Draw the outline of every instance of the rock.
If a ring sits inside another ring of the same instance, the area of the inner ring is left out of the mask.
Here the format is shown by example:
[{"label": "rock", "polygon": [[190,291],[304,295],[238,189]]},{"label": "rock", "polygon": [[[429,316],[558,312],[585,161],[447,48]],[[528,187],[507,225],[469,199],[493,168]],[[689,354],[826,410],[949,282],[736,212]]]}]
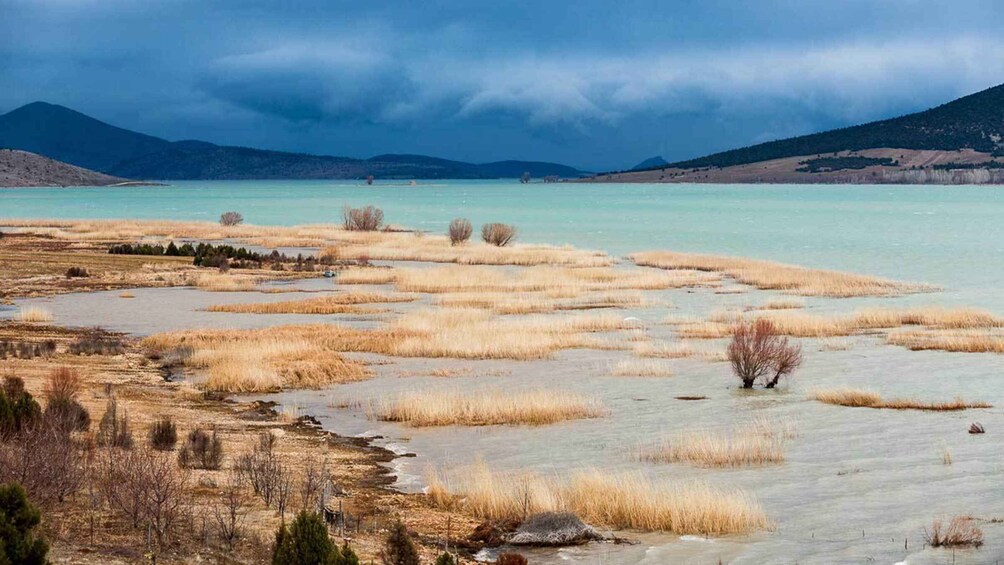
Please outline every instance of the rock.
[{"label": "rock", "polygon": [[530,516],[517,528],[516,532],[509,537],[508,542],[513,545],[555,546],[576,545],[582,544],[595,540],[604,539],[595,529],[585,523],[574,514],[566,512],[545,512]]},{"label": "rock", "polygon": [[981,434],[985,433],[984,427],[978,422],[973,422],[969,428],[969,434]]}]

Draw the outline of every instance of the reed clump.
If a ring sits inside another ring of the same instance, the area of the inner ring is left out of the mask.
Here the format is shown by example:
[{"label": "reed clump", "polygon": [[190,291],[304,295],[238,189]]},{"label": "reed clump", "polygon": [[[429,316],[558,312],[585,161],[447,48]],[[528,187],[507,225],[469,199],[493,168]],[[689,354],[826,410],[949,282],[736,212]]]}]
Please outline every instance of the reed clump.
[{"label": "reed clump", "polygon": [[52,312],[44,308],[35,306],[25,306],[20,309],[18,318],[21,322],[34,323],[43,323],[52,322],[54,319]]},{"label": "reed clump", "polygon": [[597,470],[581,470],[562,478],[546,477],[531,473],[514,473],[494,472],[482,464],[457,475],[457,479],[430,478],[428,492],[431,499],[440,506],[457,507],[481,519],[519,521],[529,515],[541,512],[572,512],[587,523],[622,529],[671,532],[681,535],[703,535],[714,536],[750,533],[773,527],[756,500],[741,491],[721,489],[702,482],[654,483],[642,475],[634,473],[613,473]]},{"label": "reed clump", "polygon": [[978,548],[984,543],[984,535],[982,530],[978,525],[976,519],[970,516],[963,516],[955,515],[947,523],[939,519],[934,522],[930,530],[925,527],[924,534],[925,541],[932,547],[945,547],[950,548],[969,547]]},{"label": "reed clump", "polygon": [[968,402],[960,398],[949,401],[939,402],[927,402],[911,398],[883,399],[881,395],[872,391],[852,388],[842,388],[838,389],[820,389],[810,392],[810,398],[828,404],[852,407],[863,407],[879,409],[936,411],[958,411],[977,408],[989,408],[993,405],[982,401]]},{"label": "reed clump", "polygon": [[805,296],[847,297],[862,296],[886,296],[929,291],[935,288],[925,285],[899,282],[872,276],[809,268],[762,260],[735,257],[665,251],[638,252],[629,256],[637,265],[669,269],[687,269],[720,273],[730,277],[738,282],[764,290],[777,290]]},{"label": "reed clump", "polygon": [[570,392],[541,389],[517,392],[494,390],[464,392],[456,391],[418,391],[403,394],[379,407],[376,416],[383,420],[401,422],[417,427],[457,425],[473,426],[494,425],[546,425],[566,420],[599,417],[604,413],[602,406],[595,400]]},{"label": "reed clump", "polygon": [[685,463],[701,467],[723,468],[778,464],[785,462],[784,442],[780,439],[750,430],[738,430],[731,432],[716,432],[710,431],[683,433],[653,448],[642,448],[641,459],[657,462],[676,463]]},{"label": "reed clump", "polygon": [[302,300],[271,302],[215,305],[208,307],[208,311],[217,312],[267,314],[335,314],[346,313],[363,314],[376,312],[379,310],[359,306],[367,304],[413,302],[417,297],[398,294],[358,293],[340,293]]},{"label": "reed clump", "polygon": [[243,292],[255,290],[261,279],[257,277],[246,276],[223,273],[202,272],[191,274],[187,277],[187,282],[190,286],[194,286],[202,290],[217,292]]},{"label": "reed clump", "polygon": [[673,375],[673,372],[668,364],[660,361],[647,359],[638,360],[634,359],[625,359],[617,363],[612,369],[612,375],[617,376],[660,377],[669,377]]},{"label": "reed clump", "polygon": [[926,350],[936,350],[965,353],[1004,353],[1004,333],[987,331],[960,330],[924,331],[903,330],[891,332],[887,337],[888,343],[917,351]]}]

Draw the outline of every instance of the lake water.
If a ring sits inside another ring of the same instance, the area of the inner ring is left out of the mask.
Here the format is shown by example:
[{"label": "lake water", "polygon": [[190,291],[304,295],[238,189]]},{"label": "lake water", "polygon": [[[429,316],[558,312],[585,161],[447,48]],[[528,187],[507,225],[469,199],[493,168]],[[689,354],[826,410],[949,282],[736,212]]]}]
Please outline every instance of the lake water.
[{"label": "lake water", "polygon": [[[802,340],[806,364],[782,390],[744,394],[736,389],[726,364],[690,359],[671,361],[675,376],[662,378],[613,377],[611,366],[632,356],[629,351],[566,350],[554,359],[529,362],[438,360],[390,358],[375,367],[377,378],[319,391],[291,391],[270,397],[317,416],[327,428],[345,434],[381,434],[391,447],[417,455],[396,461],[402,489],[419,489],[427,467],[459,468],[482,459],[497,469],[530,469],[559,476],[584,467],[642,472],[657,480],[706,480],[716,485],[739,487],[756,496],[777,526],[776,531],[707,540],[654,534],[631,534],[637,545],[592,544],[579,548],[534,551],[532,563],[660,564],[691,563],[910,563],[993,563],[1004,556],[1004,524],[983,523],[987,544],[978,551],[949,552],[923,548],[923,527],[940,517],[963,513],[988,518],[1004,518],[1004,447],[997,435],[1004,425],[1001,355],[910,351],[885,344],[880,336],[863,335],[835,340]],[[215,219],[223,210],[239,209],[252,224],[290,224],[337,221],[342,205],[378,204],[392,223],[438,232],[455,216],[517,224],[525,241],[567,243],[616,253],[660,248],[751,256],[941,285],[943,292],[894,298],[806,299],[809,312],[844,311],[862,306],[939,303],[978,305],[1004,313],[1004,193],[992,187],[551,185],[464,181],[414,187],[313,182],[189,182],[161,188],[0,190],[0,217]],[[598,398],[609,412],[605,417],[540,427],[414,428],[369,419],[365,410],[336,406],[374,401],[405,391],[433,389],[518,389],[534,386],[570,390]],[[233,315],[200,311],[209,304],[295,298],[295,294],[217,293],[179,288],[136,290],[134,299],[122,300],[113,292],[36,299],[54,312],[57,323],[99,325],[139,334],[189,327],[253,327],[309,321],[373,324],[391,314],[366,322],[343,316]],[[702,469],[680,464],[652,464],[631,458],[632,449],[678,431],[728,428],[761,416],[794,423],[798,436],[789,441],[784,465],[734,469]],[[715,294],[711,288],[646,292],[654,304],[673,304],[622,313],[642,318],[653,341],[675,341],[674,329],[657,323],[667,312],[705,316],[712,311],[759,302],[775,294],[753,291],[735,295]],[[888,397],[983,400],[999,407],[951,414],[830,407],[807,399],[810,389],[842,386],[873,389]],[[305,291],[331,288],[329,280],[297,282]],[[447,378],[427,376],[437,368],[461,369],[462,376]],[[989,430],[986,435],[968,436],[968,423],[978,420]],[[707,401],[684,402],[674,396],[707,396]],[[420,304],[394,304],[390,309],[402,313]],[[942,461],[946,448],[954,454],[951,466]],[[721,349],[724,343],[712,340],[701,345]]]},{"label": "lake water", "polygon": [[[0,189],[0,217],[107,218],[147,218],[215,221],[221,212],[232,209],[242,212],[249,223],[286,225],[339,221],[343,205],[374,204],[384,209],[387,222],[441,233],[453,217],[466,216],[476,224],[493,220],[517,225],[522,241],[572,244],[618,254],[657,248],[741,255],[932,283],[953,291],[967,291],[965,298],[994,293],[1004,274],[1004,191],[996,187],[926,186],[544,184],[524,185],[511,181],[424,181],[417,186],[382,183],[369,187],[362,184],[328,181],[184,181],[161,187],[59,189],[55,188]],[[993,305],[1004,308],[1004,299]]]}]

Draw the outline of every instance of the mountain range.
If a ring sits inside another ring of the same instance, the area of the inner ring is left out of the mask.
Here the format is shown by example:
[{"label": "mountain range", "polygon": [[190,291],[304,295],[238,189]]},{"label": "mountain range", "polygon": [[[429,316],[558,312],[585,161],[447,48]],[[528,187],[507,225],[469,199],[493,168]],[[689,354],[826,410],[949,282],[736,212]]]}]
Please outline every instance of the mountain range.
[{"label": "mountain range", "polygon": [[601,174],[586,180],[596,182],[818,183],[908,183],[967,184],[1004,183],[1004,85],[999,85],[921,112],[860,125],[749,146],[673,163],[658,162],[661,158],[649,159],[629,171]]},{"label": "mountain range", "polygon": [[35,101],[0,116],[0,148],[18,149],[116,177],[165,180],[200,179],[344,179],[374,177],[380,179],[461,179],[516,178],[527,172],[533,177],[575,178],[588,174],[571,167],[555,163],[514,160],[475,164],[420,155],[387,154],[366,159],[276,151],[215,144],[198,140],[171,141],[114,126],[63,106]]}]

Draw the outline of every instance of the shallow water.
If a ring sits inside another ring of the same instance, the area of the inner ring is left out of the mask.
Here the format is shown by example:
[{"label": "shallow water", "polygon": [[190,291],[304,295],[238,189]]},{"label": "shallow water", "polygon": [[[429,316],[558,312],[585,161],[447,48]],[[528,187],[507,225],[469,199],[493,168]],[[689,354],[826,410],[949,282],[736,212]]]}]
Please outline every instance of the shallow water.
[{"label": "shallow water", "polygon": [[[584,467],[640,471],[660,480],[706,480],[716,485],[740,487],[756,496],[777,526],[772,532],[710,540],[654,534],[628,534],[638,545],[592,544],[577,548],[532,551],[533,563],[661,564],[670,563],[991,563],[1004,558],[1004,524],[983,524],[987,544],[978,551],[923,550],[923,528],[937,518],[960,514],[1004,518],[1004,445],[995,436],[1004,426],[1001,355],[913,352],[884,344],[878,335],[828,339],[851,346],[837,351],[816,340],[802,340],[807,362],[784,389],[750,394],[735,390],[727,365],[691,359],[670,361],[675,377],[610,377],[610,368],[630,351],[563,351],[555,359],[529,362],[399,359],[375,367],[377,378],[320,391],[287,392],[270,397],[317,416],[327,428],[345,434],[383,435],[391,448],[417,455],[395,461],[401,489],[418,490],[427,467],[458,468],[482,459],[497,469],[529,469],[559,475]],[[393,222],[438,231],[455,215],[517,222],[525,240],[570,243],[622,253],[638,249],[667,248],[746,255],[943,285],[943,292],[897,298],[807,299],[810,312],[844,311],[872,305],[960,304],[983,306],[1004,314],[1002,232],[1004,201],[994,188],[940,187],[739,187],[607,185],[519,185],[467,182],[414,188],[278,183],[186,183],[159,189],[18,190],[0,193],[0,216],[214,218],[222,209],[239,208],[252,222],[289,224],[330,220],[345,202],[380,204]],[[352,401],[376,401],[415,389],[554,387],[597,397],[610,412],[606,417],[541,427],[415,428],[371,420],[364,409],[334,408]],[[94,325],[139,334],[192,327],[256,327],[299,322],[379,323],[380,317],[222,314],[199,311],[210,304],[293,299],[297,294],[217,293],[178,288],[134,290],[135,299],[120,299],[117,292],[70,295],[27,301],[46,305],[62,325]],[[788,442],[784,465],[727,470],[636,461],[631,451],[679,431],[730,428],[760,414],[793,422],[798,436]],[[998,407],[947,414],[825,406],[806,399],[808,390],[844,385],[873,389],[888,397],[983,400]],[[673,306],[620,312],[643,319],[653,340],[673,339],[673,328],[657,324],[667,312],[692,315],[764,301],[770,294],[753,290],[734,296],[684,289],[646,294]],[[422,377],[441,367],[468,369],[470,376]],[[331,289],[331,280],[296,282],[296,289]],[[989,433],[971,437],[966,431],[971,421],[980,421]],[[680,395],[705,395],[705,401],[675,401]],[[405,311],[421,304],[391,304],[390,311]],[[946,447],[953,453],[953,465],[941,461]],[[700,344],[721,349],[721,341]]]}]

